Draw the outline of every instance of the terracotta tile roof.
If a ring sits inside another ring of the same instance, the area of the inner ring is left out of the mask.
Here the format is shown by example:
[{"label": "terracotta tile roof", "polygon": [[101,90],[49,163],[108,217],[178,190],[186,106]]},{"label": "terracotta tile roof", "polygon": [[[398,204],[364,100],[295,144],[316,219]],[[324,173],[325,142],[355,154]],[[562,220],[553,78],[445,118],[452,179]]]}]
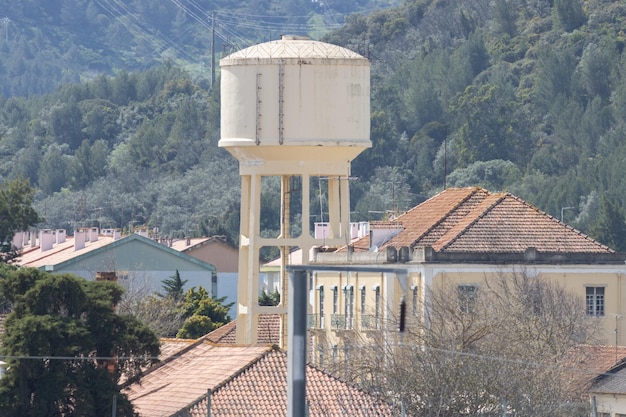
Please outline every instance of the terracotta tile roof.
[{"label": "terracotta tile roof", "polygon": [[201,238],[178,239],[172,240],[170,247],[178,251],[184,252],[185,251],[196,246],[199,246],[213,239],[209,237],[203,237]]},{"label": "terracotta tile roof", "polygon": [[114,242],[113,236],[99,236],[98,240],[93,242],[87,241],[82,249],[75,250],[74,245],[74,236],[67,236],[65,242],[56,244],[50,249],[42,252],[40,246],[32,248],[30,247],[24,248],[16,263],[17,265],[25,267],[31,267],[38,268],[47,265],[56,265],[65,261],[108,245]]},{"label": "terracotta tile roof", "polygon": [[[216,387],[211,391],[211,416],[220,417],[259,416],[268,417],[276,416],[285,417],[287,407],[287,374],[286,353],[275,348],[267,352]],[[373,396],[339,380],[314,367],[309,366],[306,373],[307,383],[307,401],[309,405],[309,416],[391,416],[399,414],[390,405],[378,400]],[[176,416],[201,417],[208,416],[206,396],[190,404]]]},{"label": "terracotta tile roof", "polygon": [[[48,265],[58,265],[108,246],[122,244],[131,240],[142,240],[155,246],[167,248],[181,253],[190,248],[210,241],[213,238],[202,238],[190,239],[190,246],[185,239],[173,241],[170,246],[170,240],[164,243],[135,234],[131,234],[115,240],[113,236],[105,235],[99,235],[97,241],[86,241],[84,245],[81,249],[76,250],[74,236],[66,236],[65,241],[61,243],[55,243],[51,249],[42,252],[40,246],[32,247],[25,247],[15,263],[17,266],[40,268]],[[197,260],[189,256],[189,259]]]},{"label": "terracotta tile roof", "polygon": [[[280,316],[276,314],[263,314],[258,317],[257,344],[261,345],[278,344],[280,341]],[[225,344],[236,344],[236,320],[234,320],[229,323],[221,327],[206,335],[204,338],[214,343]]]},{"label": "terracotta tile roof", "polygon": [[271,349],[271,347],[251,346],[247,347],[233,346],[218,346],[204,340],[200,340],[192,345],[167,359],[163,363],[147,372],[139,383],[132,384],[124,390],[129,397],[137,412],[144,417],[173,415],[185,406],[207,393],[207,389],[216,387],[249,363]]},{"label": "terracotta tile roof", "polygon": [[190,339],[168,338],[160,338],[160,360],[163,360],[175,354],[192,345],[197,342],[197,339]]},{"label": "terracotta tile roof", "polygon": [[[618,370],[623,367],[626,359],[626,346],[581,345],[572,350],[569,355],[567,378],[567,382],[572,388],[573,392],[578,392],[583,399],[587,397],[589,392],[603,392],[600,390],[608,388],[600,382],[604,380],[614,387],[614,381],[608,381],[613,370]],[[622,392],[626,393],[626,386],[624,386]]]},{"label": "terracotta tile roof", "polygon": [[[471,188],[452,188],[444,191],[396,218],[393,224],[400,223],[404,229],[378,247],[393,246],[397,247],[408,246],[412,248],[430,246],[438,253],[523,253],[530,247],[536,248],[538,252],[555,253],[614,253],[614,251],[522,200],[508,193],[492,193],[479,187]],[[369,247],[369,238],[365,237],[354,244],[355,250],[363,250]]]}]

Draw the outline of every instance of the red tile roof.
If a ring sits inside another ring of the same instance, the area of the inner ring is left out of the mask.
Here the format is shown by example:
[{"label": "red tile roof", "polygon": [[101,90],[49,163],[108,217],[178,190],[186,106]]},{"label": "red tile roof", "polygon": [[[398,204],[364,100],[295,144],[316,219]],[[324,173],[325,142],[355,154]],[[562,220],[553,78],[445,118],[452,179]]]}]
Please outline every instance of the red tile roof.
[{"label": "red tile roof", "polygon": [[567,364],[567,381],[573,392],[579,393],[580,397],[585,399],[590,391],[595,390],[592,387],[595,381],[601,380],[603,376],[608,376],[610,371],[626,359],[626,346],[610,346],[588,345],[580,345],[571,351],[568,356],[569,361]]},{"label": "red tile roof", "polygon": [[[261,355],[255,360],[224,380],[221,384],[211,388],[210,398],[211,408],[210,416],[221,417],[256,416],[270,417],[275,416],[285,417],[287,407],[287,374],[286,353],[274,347]],[[375,397],[333,377],[316,368],[308,366],[306,375],[307,382],[307,397],[309,416],[391,416],[399,414],[390,405],[379,400]],[[207,416],[207,397],[203,396],[180,410],[177,416],[200,417]]]},{"label": "red tile roof", "polygon": [[138,413],[143,417],[156,416],[169,416],[175,414],[186,405],[206,394],[207,390],[216,387],[262,354],[270,350],[270,347],[252,346],[247,347],[235,346],[218,346],[203,340],[199,340],[194,344],[171,356],[158,366],[146,372],[140,383],[131,384],[125,390]]},{"label": "red tile roof", "polygon": [[[277,314],[261,314],[258,318],[257,341],[258,345],[278,344],[280,341],[280,316]],[[234,320],[229,323],[221,327],[206,335],[204,338],[214,343],[225,344],[236,344],[236,320]]]},{"label": "red tile roof", "polygon": [[[492,193],[480,187],[452,188],[444,191],[396,218],[393,223],[402,225],[402,230],[378,247],[393,246],[397,247],[408,246],[412,248],[431,246],[437,253],[523,253],[531,247],[540,252],[553,253],[599,253],[608,254],[614,251],[522,200],[508,193]],[[369,236],[354,243],[355,250],[363,250],[369,248]]]}]

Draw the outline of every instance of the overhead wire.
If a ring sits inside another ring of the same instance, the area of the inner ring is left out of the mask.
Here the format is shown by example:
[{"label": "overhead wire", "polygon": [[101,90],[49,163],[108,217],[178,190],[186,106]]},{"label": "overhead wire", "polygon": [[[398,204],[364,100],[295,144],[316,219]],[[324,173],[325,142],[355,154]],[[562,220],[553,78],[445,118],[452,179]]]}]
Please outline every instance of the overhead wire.
[{"label": "overhead wire", "polygon": [[186,52],[183,45],[176,42],[166,35],[159,31],[153,28],[151,24],[141,17],[136,11],[132,10],[120,0],[95,0],[96,4],[102,9],[113,17],[125,27],[129,32],[154,47],[156,53],[160,56],[165,50],[182,59],[192,62],[196,60],[193,56]]},{"label": "overhead wire", "polygon": [[[578,366],[568,365],[561,365],[550,363],[511,358],[449,349],[429,347],[423,347],[416,344],[399,343],[394,346],[402,346],[419,349],[424,352],[429,351],[450,355],[477,359],[491,361],[504,364],[525,366],[545,369],[549,368],[555,370],[567,371],[583,375],[590,375],[594,376],[611,375],[626,379],[626,376],[615,375],[607,371],[603,372],[599,372]],[[187,353],[182,353],[164,356],[137,355],[125,356],[73,356],[61,355],[57,356],[53,355],[0,355],[0,361],[13,360],[49,360],[72,361],[130,361],[145,360],[162,361],[176,359],[183,357]],[[380,345],[345,345],[341,347],[341,351],[354,351],[361,353],[366,350],[382,349]],[[211,354],[205,355],[194,355],[194,357],[199,357],[212,358]],[[342,362],[338,358],[336,362]]]}]

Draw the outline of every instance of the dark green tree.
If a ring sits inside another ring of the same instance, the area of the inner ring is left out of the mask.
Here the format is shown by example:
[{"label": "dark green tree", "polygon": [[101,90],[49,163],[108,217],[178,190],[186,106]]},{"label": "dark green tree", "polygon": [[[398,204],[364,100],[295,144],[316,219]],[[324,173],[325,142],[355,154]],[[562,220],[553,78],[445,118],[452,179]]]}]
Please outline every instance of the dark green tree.
[{"label": "dark green tree", "polygon": [[231,320],[228,311],[232,304],[224,305],[225,297],[217,298],[210,297],[206,289],[200,286],[196,289],[195,287],[188,290],[183,301],[182,309],[185,320],[183,326],[177,334],[177,338],[198,338],[222,326]]},{"label": "dark green tree", "polygon": [[115,313],[115,306],[121,299],[123,288],[112,282],[89,281],[69,274],[51,274],[34,269],[26,268],[12,271],[3,270],[0,279],[0,290],[14,308],[7,318],[1,354],[7,357],[7,370],[0,388],[0,415],[7,417],[25,417],[88,416],[103,417],[111,415],[113,397],[117,398],[117,416],[133,416],[133,408],[126,395],[121,393],[119,383],[122,376],[129,380],[139,378],[141,369],[155,361],[159,353],[159,340],[148,327],[130,315],[122,316]]},{"label": "dark green tree", "polygon": [[585,23],[587,18],[583,9],[581,2],[578,0],[554,0],[554,9],[553,11],[555,20],[558,26],[565,31],[570,32],[580,27]]},{"label": "dark green tree", "polygon": [[175,300],[181,300],[184,296],[184,286],[188,280],[182,280],[180,274],[178,270],[176,270],[174,275],[162,281],[162,287],[164,291],[164,294],[159,294],[164,298],[171,298]]},{"label": "dark green tree", "polygon": [[604,194],[601,197],[600,207],[596,221],[590,226],[588,234],[596,240],[610,247],[615,250],[622,252],[626,251],[626,220],[623,212],[620,208],[616,200]]},{"label": "dark green tree", "polygon": [[68,164],[67,157],[63,153],[59,146],[53,144],[48,147],[48,149],[42,160],[39,170],[38,177],[40,178],[38,184],[40,189],[47,195],[51,194],[60,190],[66,185],[67,179],[67,172]]},{"label": "dark green tree", "polygon": [[71,95],[69,102],[53,108],[50,112],[50,125],[52,133],[59,144],[67,144],[73,149],[78,148],[82,141],[82,120],[83,116],[75,98]]},{"label": "dark green tree", "polygon": [[20,178],[0,183],[0,262],[5,262],[13,258],[18,254],[10,244],[16,232],[29,229],[28,227],[33,226],[41,220],[39,216],[32,205],[35,189],[31,187],[28,181]]},{"label": "dark green tree", "polygon": [[492,84],[486,84],[479,86],[472,85],[466,88],[464,92],[456,97],[450,107],[450,111],[458,126],[456,142],[461,162],[466,165],[480,160],[485,161],[495,159],[511,160],[518,163],[523,163],[525,156],[520,151],[527,145],[527,139],[523,133],[523,120],[518,120],[523,116],[515,114],[515,110],[513,98],[509,90],[500,86]]},{"label": "dark green tree", "polygon": [[270,293],[268,293],[264,290],[263,290],[261,295],[258,300],[258,304],[261,306],[277,306],[280,302],[280,293],[276,290]]}]

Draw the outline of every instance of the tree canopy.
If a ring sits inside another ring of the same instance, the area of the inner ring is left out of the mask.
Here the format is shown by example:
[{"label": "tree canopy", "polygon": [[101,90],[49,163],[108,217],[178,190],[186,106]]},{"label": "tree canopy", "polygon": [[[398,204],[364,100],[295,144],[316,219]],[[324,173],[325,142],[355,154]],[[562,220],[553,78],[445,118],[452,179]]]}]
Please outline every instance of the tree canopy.
[{"label": "tree canopy", "polygon": [[7,319],[0,353],[6,357],[6,371],[0,387],[0,414],[9,417],[42,417],[71,415],[80,416],[110,416],[114,396],[117,400],[117,416],[133,416],[133,409],[125,394],[121,393],[119,383],[122,377],[131,380],[138,377],[141,368],[155,362],[159,352],[159,342],[154,333],[132,316],[115,314],[115,306],[121,299],[123,289],[115,283],[85,280],[68,274],[52,274],[29,268],[16,270],[4,268],[0,277],[0,289],[13,308]]},{"label": "tree canopy", "polygon": [[[493,191],[509,191],[555,217],[569,206],[568,223],[590,235],[586,203],[595,195],[605,194],[619,208],[626,207],[626,181],[621,168],[626,152],[626,86],[623,30],[626,20],[626,6],[620,2],[551,0],[521,1],[411,0],[365,14],[352,14],[319,39],[350,49],[368,58],[371,64],[371,146],[351,162],[351,212],[355,221],[373,220],[370,212],[402,211],[449,186],[485,185]],[[82,65],[65,75],[83,74],[82,81],[63,85],[45,95],[8,96],[0,100],[0,177],[12,179],[22,175],[38,190],[34,206],[46,217],[46,227],[88,226],[121,227],[136,223],[158,229],[161,235],[173,238],[212,233],[224,234],[231,243],[237,244],[240,185],[236,160],[218,145],[220,92],[204,72],[182,65],[175,59],[161,61],[161,66],[141,66],[142,71],[126,70],[81,73]],[[31,62],[46,47],[37,49],[10,36],[8,42],[0,37],[0,55],[12,58],[0,61],[8,70],[0,73],[13,83],[38,78]],[[179,34],[190,16],[176,7],[149,2],[141,6],[148,23]],[[76,23],[88,21],[109,28],[111,37],[125,40],[125,28],[111,24],[93,4],[89,12],[70,20]],[[136,54],[146,46],[132,41],[121,57],[110,57],[111,49],[89,56],[107,68],[114,61],[152,58]],[[279,5],[272,12],[300,9],[318,14],[321,3],[294,2]],[[280,186],[271,181],[263,184],[263,207],[272,208]],[[52,23],[66,21],[57,11],[34,6],[30,20],[39,14]],[[262,233],[280,230],[280,216],[262,214]],[[365,8],[365,4],[328,3],[331,9],[351,10]],[[387,173],[401,180],[400,188],[380,186],[390,181],[378,177]],[[15,56],[17,45],[30,53],[20,59]],[[24,15],[11,2],[6,9]],[[320,198],[320,217],[324,217],[324,198]],[[189,41],[204,50],[202,40]],[[74,28],[83,36],[83,25]],[[72,0],[63,3],[71,11]],[[84,49],[72,53],[81,57]]]},{"label": "tree canopy", "polygon": [[0,182],[0,262],[4,262],[18,255],[12,245],[12,239],[16,232],[21,231],[26,231],[29,227],[37,224],[41,219],[35,210],[32,205],[34,196],[36,190],[30,186],[28,181],[24,179],[18,178],[14,180]]},{"label": "tree canopy", "polygon": [[[429,296],[424,307],[406,316],[406,331],[395,341],[382,332],[375,335],[377,341],[360,344],[358,338],[343,348],[350,360],[319,364],[333,370],[343,377],[361,384],[370,390],[389,396],[389,400],[403,401],[408,415],[452,417],[462,415],[482,415],[499,416],[510,413],[522,416],[589,416],[588,401],[583,400],[579,369],[572,369],[573,353],[581,344],[597,342],[599,323],[586,315],[584,300],[568,292],[561,286],[537,277],[526,271],[517,271],[488,277],[474,287],[440,284],[428,289]],[[388,326],[397,328],[397,319],[392,319]]]},{"label": "tree canopy", "polygon": [[225,297],[217,298],[210,297],[205,288],[201,287],[189,289],[186,293],[180,308],[183,313],[184,323],[177,335],[178,338],[198,338],[218,328],[231,321],[228,311],[232,304],[224,305]]}]

